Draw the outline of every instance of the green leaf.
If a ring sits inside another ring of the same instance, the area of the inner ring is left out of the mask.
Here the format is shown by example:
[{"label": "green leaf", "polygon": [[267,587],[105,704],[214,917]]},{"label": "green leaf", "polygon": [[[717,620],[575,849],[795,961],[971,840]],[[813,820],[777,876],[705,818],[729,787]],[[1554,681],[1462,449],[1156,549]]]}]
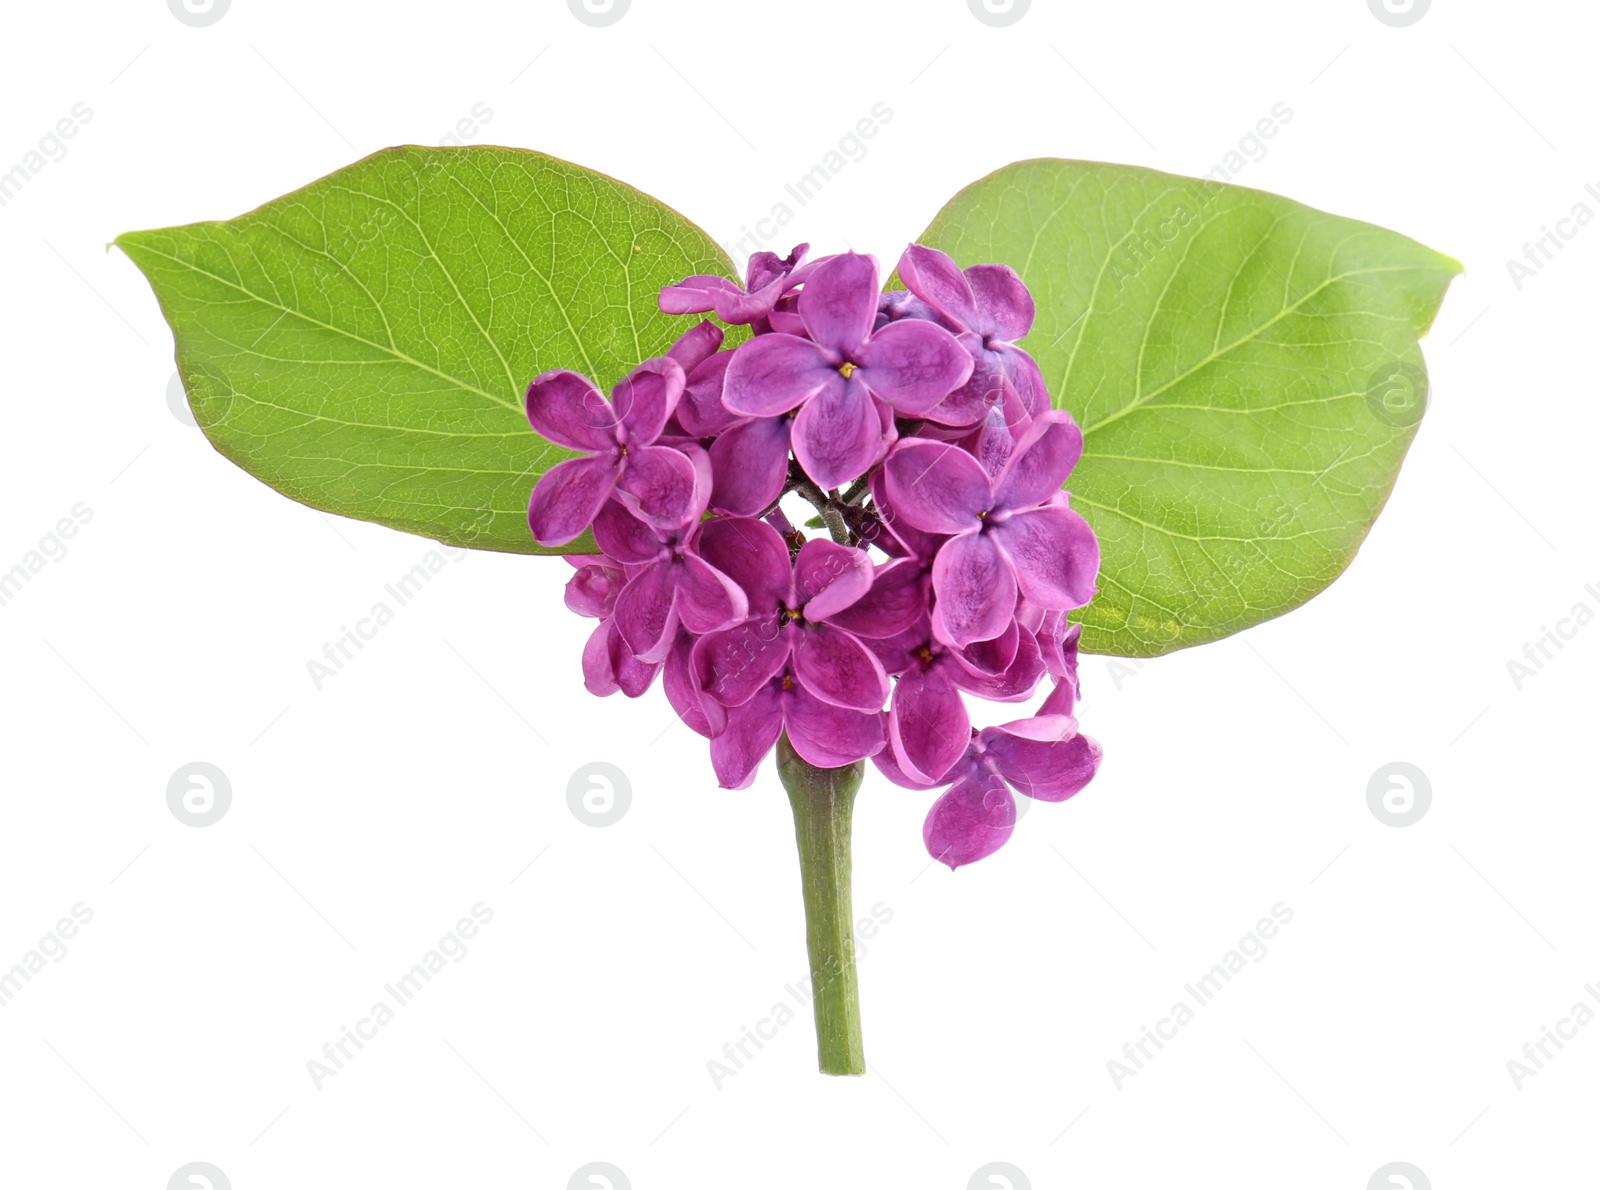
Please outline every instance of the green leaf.
[{"label": "green leaf", "polygon": [[1099,594],[1079,618],[1086,651],[1146,657],[1217,639],[1298,607],[1346,568],[1389,495],[1426,403],[1426,374],[1417,341],[1428,329],[1459,263],[1399,234],[1261,192],[1125,166],[1047,159],[1011,164],[965,189],[942,210],[920,240],[961,263],[1004,262],[1019,271],[1037,303],[1037,321],[1024,345],[1038,360],[1057,407],[1069,410],[1085,430],[1085,456],[1069,481],[1073,505],[1092,523],[1104,548]]},{"label": "green leaf", "polygon": [[556,552],[537,548],[526,526],[527,499],[537,478],[569,453],[534,434],[522,404],[528,382],[548,368],[573,368],[607,390],[637,363],[662,353],[689,324],[658,312],[658,289],[691,273],[734,274],[731,261],[704,232],[656,200],[603,175],[541,154],[517,149],[400,147],[382,151],[237,219],[125,234],[114,241],[146,275],[174,332],[178,365],[198,421],[219,452],[281,492],[312,507],[459,544],[522,553],[592,551],[588,536]]}]

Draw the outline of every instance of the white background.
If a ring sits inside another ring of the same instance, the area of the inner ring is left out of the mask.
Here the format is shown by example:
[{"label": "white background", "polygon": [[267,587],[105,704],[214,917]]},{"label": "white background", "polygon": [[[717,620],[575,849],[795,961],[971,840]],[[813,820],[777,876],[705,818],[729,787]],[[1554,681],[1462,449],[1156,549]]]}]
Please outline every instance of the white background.
[{"label": "white background", "polygon": [[[1380,24],[1363,0],[1213,5],[1046,2],[1009,29],[982,25],[961,0],[825,0],[769,5],[641,0],[613,27],[586,27],[558,0],[457,5],[241,0],[211,28],[186,27],[160,1],[10,5],[0,109],[0,170],[12,167],[78,102],[94,115],[0,213],[7,382],[0,452],[0,569],[10,568],[80,502],[93,517],[0,613],[6,745],[0,844],[0,968],[18,961],[79,901],[94,918],[0,1013],[0,1185],[159,1188],[186,1162],[211,1161],[238,1187],[563,1186],[586,1161],[613,1163],[634,1187],[963,1187],[984,1162],[1008,1161],[1034,1186],[1362,1187],[1385,1162],[1410,1161],[1437,1187],[1572,1186],[1594,1176],[1600,1024],[1585,1028],[1518,1090],[1506,1066],[1600,981],[1594,914],[1596,624],[1517,689],[1506,663],[1580,601],[1600,612],[1593,490],[1596,223],[1518,289],[1505,264],[1598,188],[1591,8],[1443,0],[1409,29]],[[718,1088],[706,1067],[806,971],[792,826],[770,771],[748,792],[716,791],[704,748],[659,695],[597,702],[581,689],[578,651],[590,625],[562,609],[562,562],[480,554],[450,565],[342,674],[315,690],[305,664],[429,550],[429,542],[296,506],[233,467],[168,408],[173,346],[146,283],[107,242],[120,231],[235,215],[391,143],[437,143],[478,103],[493,113],[467,140],[534,147],[631,181],[731,243],[880,101],[894,117],[784,235],[894,258],[956,189],[1009,161],[1049,154],[1205,173],[1280,101],[1295,114],[1237,180],[1403,231],[1466,262],[1427,343],[1434,399],[1388,508],[1347,575],[1304,609],[1238,637],[1117,672],[1088,657],[1082,721],[1107,754],[1091,789],[1067,804],[1033,806],[1003,852],[957,874],[927,864],[919,828],[930,799],[871,777],[857,809],[856,902],[893,911],[860,963],[869,1075],[821,1078],[805,1013]],[[480,900],[495,912],[472,946],[320,1091],[306,1066]],[[1279,901],[1295,914],[1270,947],[1120,1090],[1106,1066]],[[195,759],[220,765],[234,791],[227,816],[198,830],[168,812],[168,777]],[[1419,765],[1433,786],[1427,817],[1398,830],[1368,811],[1368,778],[1395,759]],[[625,772],[633,804],[617,825],[595,830],[567,809],[568,777],[593,760]]]}]

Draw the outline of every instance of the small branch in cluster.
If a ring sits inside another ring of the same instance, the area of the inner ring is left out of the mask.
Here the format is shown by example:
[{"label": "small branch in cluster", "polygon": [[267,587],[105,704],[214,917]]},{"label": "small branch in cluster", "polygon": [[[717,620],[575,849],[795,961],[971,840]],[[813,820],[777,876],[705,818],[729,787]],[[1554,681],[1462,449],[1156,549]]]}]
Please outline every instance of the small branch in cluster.
[{"label": "small branch in cluster", "polygon": [[882,522],[875,508],[846,504],[841,511],[852,533],[852,544],[871,544],[877,539],[882,527]]},{"label": "small branch in cluster", "polygon": [[[870,477],[873,472],[869,471],[867,475],[863,476],[850,485],[843,494],[842,501],[845,506],[857,506],[868,491]],[[874,466],[873,471],[878,470]]]},{"label": "small branch in cluster", "polygon": [[837,496],[832,493],[825,492],[813,481],[801,473],[794,489],[816,508],[835,543],[852,545],[856,543],[842,513]]}]

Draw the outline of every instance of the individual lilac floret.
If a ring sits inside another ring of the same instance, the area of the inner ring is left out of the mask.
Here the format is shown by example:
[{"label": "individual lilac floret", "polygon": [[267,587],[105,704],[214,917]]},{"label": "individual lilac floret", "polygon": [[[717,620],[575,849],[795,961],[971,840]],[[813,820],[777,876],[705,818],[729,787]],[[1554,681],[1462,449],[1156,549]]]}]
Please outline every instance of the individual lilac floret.
[{"label": "individual lilac floret", "polygon": [[1016,701],[1030,696],[1045,671],[1038,644],[1032,635],[1022,632],[1014,622],[996,640],[977,643],[966,651],[951,648],[934,638],[926,616],[919,625],[874,649],[896,679],[888,717],[889,739],[897,765],[909,778],[931,784],[943,778],[967,751],[972,727],[962,690],[993,701]]},{"label": "individual lilac floret", "polygon": [[602,556],[568,556],[568,560],[577,570],[566,586],[565,601],[569,609],[586,617],[600,619],[584,648],[582,662],[585,688],[594,695],[603,697],[621,691],[630,698],[640,697],[653,683],[661,665],[639,660],[622,637],[614,617],[615,604],[626,583],[623,567],[616,560]]},{"label": "individual lilac floret", "polygon": [[[1031,295],[1015,271],[1005,265],[980,264],[961,271],[945,253],[918,245],[910,245],[899,262],[898,273],[910,292],[961,341],[973,355],[975,366],[970,379],[928,414],[929,419],[946,426],[975,425],[989,408],[1008,394],[1016,401],[1009,420],[1036,415],[1051,406],[1042,375],[1032,356],[1014,344],[1029,333],[1036,313]],[[923,316],[923,310],[908,304],[889,308],[889,316]],[[1002,378],[1013,387],[1010,394],[1002,386]]]},{"label": "individual lilac floret", "polygon": [[974,366],[968,353],[949,332],[933,323],[910,319],[890,323],[874,332],[879,296],[878,265],[873,257],[849,253],[828,259],[809,274],[795,307],[807,336],[775,332],[754,337],[736,351],[727,372],[722,400],[731,412],[759,419],[794,413],[790,442],[804,472],[823,489],[831,489],[865,474],[894,439],[893,414],[920,418],[966,380]]},{"label": "individual lilac floret", "polygon": [[814,697],[832,706],[877,714],[890,694],[881,663],[856,635],[828,621],[866,596],[873,583],[874,568],[865,551],[823,540],[807,541],[792,559],[781,534],[761,520],[727,517],[705,522],[695,543],[701,558],[731,578],[745,594],[749,614],[740,624],[704,635],[694,648],[695,668],[705,694],[727,708],[744,704],[767,683],[787,671]]},{"label": "individual lilac floret", "polygon": [[[1100,766],[1102,749],[1096,741],[1079,733],[1075,718],[1057,712],[1059,703],[1053,693],[1039,715],[975,732],[965,755],[936,783],[950,786],[932,807],[924,823],[924,842],[929,854],[953,869],[991,855],[1010,838],[1017,817],[1012,789],[1040,801],[1063,802],[1088,784]],[[874,755],[874,763],[894,782],[912,788],[927,786],[896,766],[893,755],[886,751]]]},{"label": "individual lilac floret", "polygon": [[655,445],[683,390],[685,375],[678,361],[664,357],[642,363],[614,389],[609,404],[586,377],[567,370],[548,371],[535,379],[527,392],[527,415],[534,429],[550,441],[586,456],[562,462],[539,478],[529,504],[529,522],[534,538],[547,548],[567,544],[582,534],[615,492],[635,514],[664,528],[680,524],[703,508],[710,489],[710,468],[702,453],[699,461],[672,447]]},{"label": "individual lilac floret", "polygon": [[652,663],[664,660],[676,641],[680,624],[691,633],[702,634],[722,629],[748,616],[746,596],[733,580],[699,557],[690,547],[699,527],[688,524],[664,531],[654,529],[613,500],[605,505],[594,523],[595,539],[607,555],[628,566],[628,582],[615,600],[612,613],[622,637],[640,661]]},{"label": "individual lilac floret", "polygon": [[775,677],[760,686],[745,703],[732,708],[709,707],[718,721],[711,739],[711,758],[720,786],[731,789],[747,788],[754,780],[759,764],[770,753],[781,733],[786,733],[797,754],[808,763],[824,769],[847,766],[879,752],[884,746],[882,715],[843,708],[818,698],[801,682],[792,664],[786,664]]},{"label": "individual lilac floret", "polygon": [[1052,612],[1084,606],[1094,596],[1100,546],[1086,521],[1056,498],[1082,451],[1082,433],[1065,413],[1049,412],[1030,425],[993,477],[975,457],[954,444],[915,438],[898,443],[884,463],[884,490],[894,516],[925,532],[951,536],[940,547],[933,566],[934,630],[939,639],[958,648],[999,636],[1016,613],[1018,591],[1034,606]]},{"label": "individual lilac floret", "polygon": [[854,634],[831,623],[829,618],[867,601],[875,571],[864,552],[821,540],[805,542],[792,561],[782,535],[762,521],[729,517],[708,521],[695,542],[704,558],[733,577],[746,594],[750,615],[741,623],[700,638],[692,652],[693,673],[711,726],[713,766],[722,786],[743,789],[754,779],[756,767],[785,731],[798,754],[810,764],[838,768],[880,751],[884,742],[881,709],[889,690],[883,667]]},{"label": "individual lilac floret", "polygon": [[800,243],[785,260],[770,252],[757,252],[748,259],[746,284],[743,288],[727,278],[711,275],[693,275],[674,285],[663,288],[658,301],[662,311],[669,314],[712,313],[728,324],[753,324],[768,317],[779,300],[804,277],[803,261],[809,245]]}]

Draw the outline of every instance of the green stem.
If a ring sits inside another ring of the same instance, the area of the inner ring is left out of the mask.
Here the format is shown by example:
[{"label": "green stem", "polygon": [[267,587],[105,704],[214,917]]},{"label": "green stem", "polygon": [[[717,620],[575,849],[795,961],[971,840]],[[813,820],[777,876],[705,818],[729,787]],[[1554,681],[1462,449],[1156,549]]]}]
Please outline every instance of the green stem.
[{"label": "green stem", "polygon": [[864,762],[830,770],[812,766],[797,756],[785,735],[778,743],[778,770],[793,809],[800,859],[820,1072],[837,1075],[865,1074],[861,1032],[851,906],[851,811],[864,774]]}]

